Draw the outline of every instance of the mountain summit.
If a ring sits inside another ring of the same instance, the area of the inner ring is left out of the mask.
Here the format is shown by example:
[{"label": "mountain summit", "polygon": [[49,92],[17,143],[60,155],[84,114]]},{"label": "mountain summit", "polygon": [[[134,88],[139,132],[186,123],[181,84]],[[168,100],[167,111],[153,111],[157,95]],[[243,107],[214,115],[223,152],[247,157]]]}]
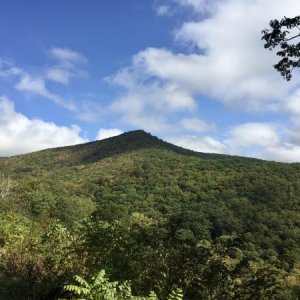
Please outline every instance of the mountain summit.
[{"label": "mountain summit", "polygon": [[260,161],[256,159],[218,154],[197,152],[174,145],[156,137],[142,130],[134,130],[109,138],[76,145],[54,148],[39,151],[16,156],[9,158],[10,163],[14,161],[13,165],[17,164],[24,165],[30,165],[29,169],[35,166],[48,168],[79,165],[96,162],[108,157],[130,153],[144,149],[158,149],[172,152],[181,155],[197,157],[204,159],[219,159],[251,161]]}]

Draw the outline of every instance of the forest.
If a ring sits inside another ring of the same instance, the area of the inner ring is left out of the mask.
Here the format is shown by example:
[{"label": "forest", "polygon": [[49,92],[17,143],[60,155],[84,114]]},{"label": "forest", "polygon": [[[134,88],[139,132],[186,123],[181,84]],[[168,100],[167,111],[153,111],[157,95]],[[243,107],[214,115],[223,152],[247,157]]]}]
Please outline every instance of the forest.
[{"label": "forest", "polygon": [[300,163],[288,164],[234,156],[198,153],[169,144],[141,130],[137,130],[104,140],[73,146],[52,149],[0,159],[0,300],[71,299],[243,299],[300,299]]}]

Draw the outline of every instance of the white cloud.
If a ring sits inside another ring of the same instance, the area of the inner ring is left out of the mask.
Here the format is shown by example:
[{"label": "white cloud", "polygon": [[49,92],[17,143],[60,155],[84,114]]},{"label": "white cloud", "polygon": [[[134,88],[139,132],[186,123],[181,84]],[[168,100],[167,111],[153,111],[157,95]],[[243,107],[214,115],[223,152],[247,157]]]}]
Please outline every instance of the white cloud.
[{"label": "white cloud", "polygon": [[49,81],[50,80],[64,84],[68,84],[70,80],[71,75],[69,71],[63,69],[58,67],[52,67],[54,68],[49,68],[46,72],[46,77]]},{"label": "white cloud", "polygon": [[[284,135],[279,135],[275,128],[271,124],[265,123],[244,123],[236,126],[227,132],[225,133],[230,137],[222,141],[210,136],[182,135],[167,136],[165,139],[170,142],[176,145],[199,152],[214,153],[221,153],[254,157],[268,160],[272,160],[284,162],[300,162],[300,144],[286,142],[285,139],[291,138],[291,135],[297,132],[296,128],[285,137]],[[299,139],[300,135],[297,136]]]},{"label": "white cloud", "polygon": [[0,99],[0,156],[9,156],[38,150],[47,148],[70,145],[87,142],[88,140],[80,136],[80,128],[74,125],[69,127],[63,126],[59,126],[52,122],[48,122],[38,119],[31,119],[15,111],[13,102],[3,96]]},{"label": "white cloud", "polygon": [[96,140],[100,140],[108,138],[122,134],[123,132],[122,130],[115,128],[111,129],[107,129],[101,128],[98,132],[96,138]]},{"label": "white cloud", "polygon": [[299,88],[294,91],[291,94],[285,101],[281,106],[279,109],[283,110],[291,114],[293,118],[293,120],[299,127],[300,125],[300,88]]},{"label": "white cloud", "polygon": [[157,7],[156,8],[156,12],[158,16],[168,16],[172,14],[170,7],[171,6],[165,5],[161,5]]},{"label": "white cloud", "polygon": [[61,98],[59,95],[51,93],[46,87],[44,79],[43,79],[39,77],[34,78],[27,74],[23,74],[20,79],[20,80],[15,86],[16,89],[22,92],[28,93],[34,95],[41,96],[51,100],[67,109],[72,111],[76,111],[77,109],[76,105],[70,101],[67,101]]},{"label": "white cloud", "polygon": [[49,52],[51,56],[63,62],[82,63],[88,62],[87,61],[87,59],[81,54],[68,48],[66,48],[52,47]]},{"label": "white cloud", "polygon": [[79,110],[77,112],[77,116],[76,114],[77,119],[88,122],[93,122],[103,118],[108,115],[109,111],[106,107],[101,107],[103,106],[99,104],[99,102],[92,101],[88,99],[83,102]]},{"label": "white cloud", "polygon": [[[292,144],[293,145],[295,145],[300,146],[300,126],[298,123],[298,125],[293,128],[293,129],[289,131],[289,138],[288,142]],[[300,162],[300,158],[299,156],[299,160]]]},{"label": "white cloud", "polygon": [[239,103],[248,109],[266,108],[266,102],[282,101],[297,83],[287,84],[272,67],[278,59],[274,53],[265,50],[260,39],[262,29],[268,26],[270,20],[277,17],[294,16],[295,11],[300,11],[300,2],[295,0],[282,1],[264,0],[251,1],[237,0],[220,1],[212,15],[205,19],[187,22],[182,25],[177,32],[176,39],[188,44],[192,44],[204,51],[200,56],[198,67],[201,71],[197,73],[199,82],[199,89],[211,96],[216,97],[228,104],[235,105]]},{"label": "white cloud", "polygon": [[[194,45],[196,52],[191,54],[181,53],[174,53],[170,50],[158,48],[148,48],[136,54],[130,67],[122,70],[116,74],[116,80],[121,85],[131,90],[138,85],[150,87],[155,83],[161,87],[162,92],[166,86],[174,86],[196,103],[196,98],[201,104],[201,97],[196,96],[204,95],[220,101],[233,107],[248,111],[263,110],[267,111],[277,103],[282,102],[294,89],[297,84],[294,80],[288,85],[272,67],[278,59],[274,53],[265,50],[260,39],[262,29],[268,26],[269,20],[275,17],[281,17],[285,15],[294,15],[294,11],[300,10],[300,1],[290,0],[286,2],[270,0],[258,0],[254,2],[241,0],[229,0],[227,1],[213,1],[215,8],[209,17],[183,23],[176,32],[176,41],[183,43],[189,47]],[[183,0],[178,3],[192,6],[196,12],[205,5],[211,5],[209,1],[192,1]],[[153,97],[153,102],[159,102]]]},{"label": "white cloud", "polygon": [[154,133],[158,133],[175,131],[175,126],[169,122],[169,117],[182,112],[192,112],[196,110],[197,106],[195,100],[189,91],[183,88],[175,82],[165,82],[159,78],[153,78],[148,74],[144,65],[143,51],[133,57],[132,66],[122,69],[114,75],[106,79],[112,83],[118,85],[126,89],[126,92],[113,102],[109,109],[111,113],[120,114],[123,122],[137,128],[141,128]]},{"label": "white cloud", "polygon": [[[229,153],[267,158],[284,157],[289,161],[297,158],[300,141],[300,118],[300,85],[297,80],[287,83],[272,66],[279,60],[274,52],[265,51],[261,38],[261,30],[268,26],[271,19],[295,15],[300,9],[300,2],[296,0],[258,0],[254,1],[238,0],[174,0],[170,2],[161,2],[167,5],[168,9],[161,5],[159,14],[163,15],[169,11],[180,13],[178,8],[190,8],[194,14],[187,14],[190,19],[179,26],[174,34],[176,46],[181,46],[181,53],[162,48],[147,48],[137,53],[129,66],[118,71],[115,75],[110,77],[110,81],[124,89],[124,93],[110,106],[109,112],[120,115],[120,120],[127,124],[169,137],[169,140],[188,148],[200,151]],[[212,137],[182,136],[182,129],[197,132],[212,130],[214,125],[195,118],[186,118],[184,112],[196,114],[198,109],[206,106],[201,104],[212,99],[219,101],[224,105],[244,113],[255,112],[281,115],[285,113],[292,118],[293,129],[288,119],[283,125],[276,120],[271,123],[250,122],[243,124],[235,125],[230,129],[224,127],[225,138],[216,139]],[[289,152],[293,158],[287,157]]]},{"label": "white cloud", "polygon": [[62,48],[54,47],[49,50],[50,56],[57,60],[58,64],[47,68],[45,76],[47,80],[54,81],[63,84],[67,85],[72,77],[81,77],[87,74],[87,73],[83,71],[80,67],[80,65],[84,64],[88,61],[83,55],[77,52],[67,48]]},{"label": "white cloud", "polygon": [[215,125],[196,118],[185,118],[180,121],[180,125],[184,128],[191,131],[198,132],[210,131],[214,129],[215,127]]},{"label": "white cloud", "polygon": [[261,154],[261,157],[270,160],[272,160],[284,162],[299,162],[300,160],[300,146],[297,146],[292,144],[284,143],[284,144],[277,147],[273,147],[267,148],[265,152]]},{"label": "white cloud", "polygon": [[283,133],[279,134],[278,129],[271,124],[265,123],[245,123],[236,126],[229,131],[228,134],[230,138],[224,141],[228,152],[232,154],[247,155],[247,156],[259,158],[284,162],[300,162],[300,137],[299,130],[295,128],[289,130],[285,129]]},{"label": "white cloud", "polygon": [[44,80],[43,80],[40,78],[33,78],[30,76],[26,74],[27,75],[22,76],[21,79],[17,85],[15,86],[17,90],[22,91],[30,92],[31,93],[46,97],[47,98],[51,98],[53,97],[51,93],[46,89]]},{"label": "white cloud", "polygon": [[126,96],[123,96],[113,103],[109,109],[111,113],[120,115],[120,121],[133,127],[143,129],[150,132],[155,133],[161,133],[168,132],[172,131],[174,126],[167,122],[165,108],[160,111],[158,107],[152,107],[153,103],[151,101],[151,94],[138,92],[140,93],[130,93]]},{"label": "white cloud", "polygon": [[188,7],[192,8],[195,12],[200,13],[211,12],[215,7],[218,2],[223,1],[221,0],[172,0],[176,3],[182,6]]},{"label": "white cloud", "polygon": [[9,60],[7,60],[0,58],[0,78],[8,78],[13,77],[19,75],[21,75],[23,72],[23,70],[15,66],[13,62]]},{"label": "white cloud", "polygon": [[226,153],[226,146],[222,143],[219,141],[211,137],[207,136],[202,137],[198,136],[191,135],[188,135],[184,136],[178,136],[168,137],[165,139],[169,142],[182,147],[185,148],[199,152],[214,153]]},{"label": "white cloud", "polygon": [[263,123],[243,123],[245,124],[238,125],[231,129],[229,133],[231,137],[226,143],[231,147],[243,147],[254,146],[271,147],[276,146],[280,144],[280,138],[275,130],[272,125]]},{"label": "white cloud", "polygon": [[[132,60],[132,66],[121,70],[109,78],[110,82],[125,87],[128,91],[128,95],[134,94],[135,95],[140,95],[140,102],[147,102],[147,105],[157,109],[165,111],[168,110],[172,111],[181,110],[192,110],[196,108],[196,103],[190,92],[180,84],[174,81],[166,82],[164,80],[164,76],[163,72],[168,72],[168,64],[165,63],[166,56],[157,55],[157,51],[161,51],[154,48],[150,48],[135,55]],[[171,68],[170,72],[185,71]],[[157,71],[156,73],[160,72],[160,74],[154,74],[153,69]],[[162,59],[159,61],[155,59]]]},{"label": "white cloud", "polygon": [[27,94],[28,95],[34,95],[46,98],[71,111],[77,111],[77,107],[73,101],[64,99],[59,95],[48,90],[46,85],[48,81],[53,81],[67,85],[73,77],[80,77],[88,74],[82,70],[79,65],[88,61],[86,58],[77,52],[66,48],[51,48],[49,51],[50,55],[58,62],[54,65],[40,68],[35,72],[29,72],[18,67],[17,67],[13,61],[0,58],[0,78],[11,79],[15,81],[14,87],[19,91]]}]

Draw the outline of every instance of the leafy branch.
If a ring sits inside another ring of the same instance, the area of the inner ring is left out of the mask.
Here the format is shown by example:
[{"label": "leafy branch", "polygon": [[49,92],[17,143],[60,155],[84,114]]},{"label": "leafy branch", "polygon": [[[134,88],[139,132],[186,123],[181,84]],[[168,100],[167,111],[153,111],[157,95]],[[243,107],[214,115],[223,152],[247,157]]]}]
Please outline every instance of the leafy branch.
[{"label": "leafy branch", "polygon": [[288,81],[290,81],[292,77],[292,72],[294,68],[300,67],[300,43],[293,44],[288,42],[300,37],[300,33],[290,36],[291,30],[295,29],[299,31],[300,21],[300,15],[293,18],[289,18],[285,17],[280,21],[276,19],[269,21],[270,28],[262,30],[262,38],[265,42],[264,47],[267,49],[272,50],[279,47],[279,52],[278,50],[276,54],[281,57],[280,61],[273,67]]}]

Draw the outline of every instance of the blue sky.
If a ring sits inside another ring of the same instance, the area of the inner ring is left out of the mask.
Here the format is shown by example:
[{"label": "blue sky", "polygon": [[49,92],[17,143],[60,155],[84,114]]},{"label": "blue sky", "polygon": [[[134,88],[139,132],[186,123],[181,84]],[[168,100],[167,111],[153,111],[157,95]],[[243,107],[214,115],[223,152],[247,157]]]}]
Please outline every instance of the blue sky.
[{"label": "blue sky", "polygon": [[292,82],[286,83],[272,67],[277,59],[274,54],[263,49],[260,33],[271,19],[300,14],[300,1],[260,0],[255,1],[241,0],[119,0],[101,1],[93,0],[29,1],[3,0],[0,6],[0,156],[14,155],[46,148],[74,144],[109,137],[129,130],[142,129],[178,145],[198,151],[244,155],[266,159],[291,162],[300,161],[300,95],[299,74],[295,73]]}]

